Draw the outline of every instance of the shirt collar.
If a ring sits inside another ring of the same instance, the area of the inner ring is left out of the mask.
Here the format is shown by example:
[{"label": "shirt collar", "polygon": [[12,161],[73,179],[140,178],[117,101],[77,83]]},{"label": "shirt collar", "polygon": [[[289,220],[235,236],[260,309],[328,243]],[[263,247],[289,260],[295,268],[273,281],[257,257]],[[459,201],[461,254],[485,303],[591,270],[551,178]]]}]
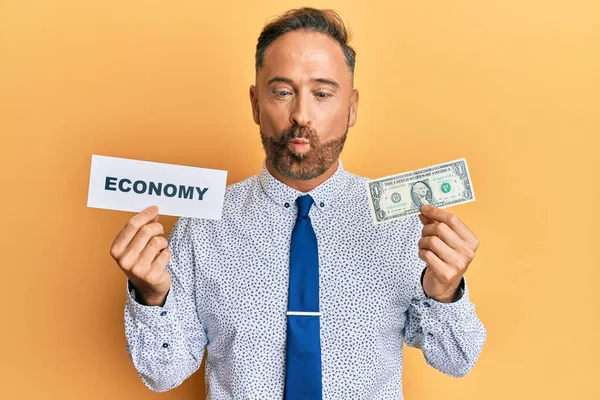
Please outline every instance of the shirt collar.
[{"label": "shirt collar", "polygon": [[276,203],[280,206],[290,210],[295,210],[295,202],[298,197],[303,195],[308,194],[313,198],[314,204],[312,208],[316,208],[323,211],[330,209],[335,205],[336,200],[340,197],[340,193],[347,184],[349,174],[343,167],[342,162],[340,158],[338,167],[332,176],[317,187],[306,193],[301,192],[285,184],[274,177],[267,169],[265,159],[263,162],[259,178],[263,191]]}]

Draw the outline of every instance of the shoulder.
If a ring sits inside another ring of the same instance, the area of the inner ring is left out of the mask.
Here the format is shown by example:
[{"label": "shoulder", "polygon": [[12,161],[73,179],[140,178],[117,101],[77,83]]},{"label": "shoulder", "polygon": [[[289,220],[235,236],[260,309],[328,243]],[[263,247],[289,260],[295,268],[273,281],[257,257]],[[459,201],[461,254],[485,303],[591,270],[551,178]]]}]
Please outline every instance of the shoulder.
[{"label": "shoulder", "polygon": [[226,187],[224,199],[223,212],[224,216],[226,211],[242,207],[248,200],[256,190],[260,190],[260,183],[258,175],[253,175],[239,182],[230,185]]},{"label": "shoulder", "polygon": [[367,184],[370,178],[353,173],[346,170],[344,178],[344,185],[342,185],[342,191],[341,195],[347,196],[355,203],[357,202],[367,204]]},{"label": "shoulder", "polygon": [[239,182],[227,186],[225,190],[221,218],[217,220],[194,218],[190,218],[190,224],[199,230],[218,231],[224,228],[234,220],[244,213],[260,188],[260,183],[257,175],[253,175]]},{"label": "shoulder", "polygon": [[225,197],[227,199],[229,195],[229,197],[244,193],[248,191],[255,185],[259,183],[258,175],[253,175],[245,179],[236,183],[226,186]]}]

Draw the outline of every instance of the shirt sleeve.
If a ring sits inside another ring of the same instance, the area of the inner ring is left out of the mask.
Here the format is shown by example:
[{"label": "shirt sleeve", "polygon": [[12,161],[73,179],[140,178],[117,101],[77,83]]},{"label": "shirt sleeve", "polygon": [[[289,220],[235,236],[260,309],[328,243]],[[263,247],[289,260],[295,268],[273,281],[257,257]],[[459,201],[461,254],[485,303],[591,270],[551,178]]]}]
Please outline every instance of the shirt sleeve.
[{"label": "shirt sleeve", "polygon": [[195,265],[190,218],[179,218],[173,228],[168,238],[171,257],[167,269],[171,277],[171,286],[163,306],[147,306],[136,301],[131,281],[127,280],[127,295],[124,313],[125,323],[126,347],[129,357],[143,382],[149,389],[158,392],[164,392],[179,385],[200,367],[207,342],[207,337],[198,315],[195,300]]},{"label": "shirt sleeve", "polygon": [[463,377],[472,369],[481,352],[486,339],[486,330],[476,313],[474,304],[469,300],[469,289],[465,276],[461,283],[463,293],[460,299],[451,303],[443,303],[427,297],[423,289],[421,281],[422,274],[426,264],[418,258],[418,251],[416,243],[420,239],[416,237],[414,251],[416,258],[413,264],[416,268],[413,274],[413,290],[408,308],[406,312],[405,339],[408,346],[421,349],[427,364],[452,377]]}]

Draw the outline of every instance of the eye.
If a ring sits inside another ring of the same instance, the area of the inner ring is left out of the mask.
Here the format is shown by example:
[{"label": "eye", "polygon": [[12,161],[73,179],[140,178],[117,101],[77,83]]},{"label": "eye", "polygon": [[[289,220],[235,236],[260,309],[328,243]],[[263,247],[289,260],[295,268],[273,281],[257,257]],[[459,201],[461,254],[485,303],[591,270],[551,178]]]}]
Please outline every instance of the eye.
[{"label": "eye", "polygon": [[283,90],[274,91],[276,92],[274,93],[278,96],[282,97],[286,97],[286,95],[291,94],[291,92]]},{"label": "eye", "polygon": [[323,92],[316,92],[315,95],[317,98],[322,99],[326,99],[331,96],[330,94]]}]

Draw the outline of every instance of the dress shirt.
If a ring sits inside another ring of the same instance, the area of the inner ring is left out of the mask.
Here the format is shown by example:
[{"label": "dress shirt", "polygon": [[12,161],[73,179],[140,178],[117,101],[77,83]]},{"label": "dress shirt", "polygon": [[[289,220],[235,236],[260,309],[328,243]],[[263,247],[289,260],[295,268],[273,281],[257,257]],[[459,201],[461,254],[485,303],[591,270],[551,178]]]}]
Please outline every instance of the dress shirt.
[{"label": "dress shirt", "polygon": [[[182,217],[177,220],[168,238],[171,257],[167,267],[172,283],[163,306],[148,306],[137,303],[131,282],[127,281],[127,298],[124,311],[127,352],[143,383],[154,391],[165,391],[175,387],[199,369],[206,348],[206,381],[208,398],[213,400],[282,399],[284,391],[290,236],[297,216],[296,198],[304,194],[280,182],[270,174],[264,162],[260,173],[226,188],[222,220],[210,220]],[[340,161],[337,170],[328,180],[309,192],[314,201],[309,214],[318,240],[323,392],[323,400],[402,400],[403,343],[421,349],[428,364],[445,374],[456,377],[464,376],[473,366],[486,340],[486,330],[476,314],[465,279],[461,280],[462,298],[452,303],[439,302],[425,296],[421,281],[425,263],[417,257],[422,225],[417,216],[375,225],[370,216],[365,178],[346,171]]]}]

